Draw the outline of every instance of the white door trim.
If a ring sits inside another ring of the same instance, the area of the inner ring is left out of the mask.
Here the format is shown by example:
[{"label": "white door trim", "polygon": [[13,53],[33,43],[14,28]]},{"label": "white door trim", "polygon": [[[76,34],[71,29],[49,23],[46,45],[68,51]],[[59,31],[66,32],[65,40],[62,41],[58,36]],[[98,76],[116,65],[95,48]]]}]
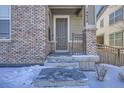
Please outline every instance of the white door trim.
[{"label": "white door trim", "polygon": [[[68,43],[70,39],[70,16],[68,15],[54,15],[53,18],[54,16],[53,20],[54,24],[54,29],[53,27],[54,31],[54,37],[55,49],[56,53],[58,51],[65,52],[69,51],[69,47]],[[67,34],[68,32],[68,36],[67,39],[68,37],[67,44],[67,50],[63,51],[64,50],[56,50],[56,18],[67,18],[68,27],[67,31],[68,30]]]}]

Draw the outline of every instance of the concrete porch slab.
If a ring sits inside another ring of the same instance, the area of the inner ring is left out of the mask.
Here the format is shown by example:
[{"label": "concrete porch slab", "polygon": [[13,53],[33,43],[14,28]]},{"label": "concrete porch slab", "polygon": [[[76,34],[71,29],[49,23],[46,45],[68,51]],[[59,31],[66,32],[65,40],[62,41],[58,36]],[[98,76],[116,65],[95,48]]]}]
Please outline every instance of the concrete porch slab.
[{"label": "concrete porch slab", "polygon": [[74,68],[70,69],[64,68],[44,68],[46,69],[42,69],[39,75],[36,79],[35,81],[34,79],[33,85],[36,87],[60,87],[71,86],[69,87],[74,86],[86,86],[87,84],[88,78],[84,75],[83,71],[78,70],[80,69]]}]

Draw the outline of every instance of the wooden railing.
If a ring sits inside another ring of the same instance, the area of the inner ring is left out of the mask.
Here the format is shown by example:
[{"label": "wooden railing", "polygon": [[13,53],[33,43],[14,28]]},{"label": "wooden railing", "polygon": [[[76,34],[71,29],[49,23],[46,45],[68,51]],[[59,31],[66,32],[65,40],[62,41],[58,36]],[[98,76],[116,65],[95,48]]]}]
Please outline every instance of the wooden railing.
[{"label": "wooden railing", "polygon": [[100,62],[114,65],[120,66],[124,66],[124,48],[116,47],[109,46],[100,44],[97,44],[97,54],[98,54],[100,58]]}]

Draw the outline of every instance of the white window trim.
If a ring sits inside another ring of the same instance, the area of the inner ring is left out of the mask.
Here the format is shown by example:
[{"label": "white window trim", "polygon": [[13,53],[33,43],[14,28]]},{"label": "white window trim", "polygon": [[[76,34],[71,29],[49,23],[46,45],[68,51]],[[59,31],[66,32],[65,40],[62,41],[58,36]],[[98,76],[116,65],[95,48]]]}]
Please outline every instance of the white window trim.
[{"label": "white window trim", "polygon": [[2,41],[11,41],[11,5],[9,5],[9,18],[0,18],[0,20],[9,20],[10,25],[9,29],[10,27],[9,36],[10,34],[9,39],[0,39],[0,43]]}]

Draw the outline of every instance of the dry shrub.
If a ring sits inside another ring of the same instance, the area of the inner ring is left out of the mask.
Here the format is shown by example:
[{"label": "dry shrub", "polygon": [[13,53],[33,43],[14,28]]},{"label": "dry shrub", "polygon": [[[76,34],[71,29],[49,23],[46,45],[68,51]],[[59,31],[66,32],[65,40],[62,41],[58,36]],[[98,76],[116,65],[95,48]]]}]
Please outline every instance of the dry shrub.
[{"label": "dry shrub", "polygon": [[104,81],[105,76],[106,76],[108,68],[107,70],[107,66],[98,64],[96,64],[95,67],[96,67],[97,79],[100,81]]},{"label": "dry shrub", "polygon": [[124,72],[120,72],[118,75],[119,79],[124,82]]}]

